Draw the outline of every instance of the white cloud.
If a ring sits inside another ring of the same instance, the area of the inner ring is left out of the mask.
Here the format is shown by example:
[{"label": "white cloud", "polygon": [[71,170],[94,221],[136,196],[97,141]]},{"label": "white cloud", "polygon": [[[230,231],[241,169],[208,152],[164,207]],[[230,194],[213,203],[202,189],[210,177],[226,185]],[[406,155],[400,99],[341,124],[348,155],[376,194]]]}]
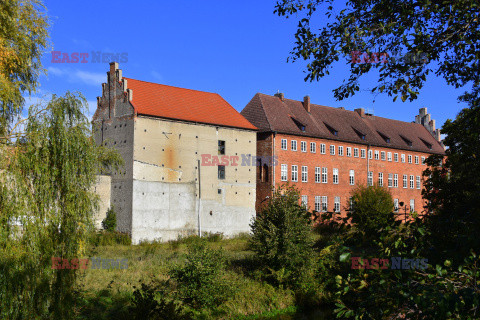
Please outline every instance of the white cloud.
[{"label": "white cloud", "polygon": [[72,77],[74,77],[79,80],[89,85],[99,86],[104,82],[106,82],[106,73],[101,73],[89,72],[80,70],[76,70]]},{"label": "white cloud", "polygon": [[152,76],[156,79],[160,81],[163,81],[163,76],[159,73],[156,71],[152,71],[150,72]]},{"label": "white cloud", "polygon": [[107,81],[106,77],[106,73],[91,72],[82,70],[66,68],[49,67],[48,70],[49,74],[54,76],[61,77],[66,77],[69,82],[77,83],[80,82],[85,84],[94,86],[98,87],[102,83]]}]

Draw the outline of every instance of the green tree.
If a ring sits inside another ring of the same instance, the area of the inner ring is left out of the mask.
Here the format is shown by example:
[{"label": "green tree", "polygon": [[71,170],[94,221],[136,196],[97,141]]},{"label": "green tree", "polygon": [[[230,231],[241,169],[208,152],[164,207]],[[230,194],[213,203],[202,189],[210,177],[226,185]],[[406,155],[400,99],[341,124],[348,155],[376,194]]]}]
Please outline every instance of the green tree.
[{"label": "green tree", "polygon": [[[478,43],[480,39],[480,5],[477,0],[445,1],[441,2],[425,0],[417,1],[397,1],[383,0],[361,1],[347,1],[340,6],[332,0],[278,0],[274,11],[280,16],[292,17],[299,20],[295,38],[295,44],[290,57],[291,61],[306,60],[306,81],[314,81],[329,74],[334,62],[345,59],[350,68],[350,76],[343,84],[334,90],[334,96],[339,100],[352,96],[360,90],[359,81],[363,75],[370,73],[378,76],[375,87],[369,89],[374,93],[386,93],[396,100],[399,96],[403,101],[416,99],[428,76],[443,77],[447,83],[458,88],[471,86],[471,90],[463,95],[461,99],[468,101],[477,100],[480,95],[480,88]],[[392,63],[382,63],[382,57],[374,53],[387,53],[390,57],[388,62],[392,62],[392,55],[407,57]],[[356,52],[364,55],[367,63],[352,63],[351,55]]]},{"label": "green tree", "polygon": [[[21,139],[10,139],[8,143],[0,145],[0,275],[0,319],[32,319],[45,318],[68,319],[72,317],[75,279],[76,279],[75,259],[84,254],[86,236],[93,226],[93,212],[97,208],[98,196],[91,190],[97,173],[106,166],[119,164],[120,158],[116,153],[104,147],[96,145],[91,133],[90,123],[84,114],[86,110],[86,99],[79,94],[68,93],[62,97],[53,96],[52,100],[45,106],[32,106],[25,124],[24,135]],[[69,260],[52,261],[56,257]],[[57,264],[63,269],[54,269]]]},{"label": "green tree", "polygon": [[115,231],[117,222],[116,218],[116,214],[113,207],[110,207],[107,211],[105,219],[102,222],[102,226],[104,230],[112,232]]},{"label": "green tree", "polygon": [[26,92],[30,93],[34,92],[38,84],[38,77],[44,70],[41,63],[41,57],[48,44],[48,30],[49,24],[42,1],[38,0],[2,0],[0,4],[0,123],[0,138],[8,132],[7,126],[11,123],[21,110],[24,100],[22,95]]},{"label": "green tree", "polygon": [[313,274],[315,258],[313,243],[311,221],[312,223],[312,214],[307,211],[305,207],[299,204],[299,193],[293,186],[283,185],[274,190],[273,195],[265,209],[260,212],[252,223],[251,228],[253,234],[249,244],[267,271],[271,273],[280,284],[285,283],[296,290],[307,291],[311,289]]},{"label": "green tree", "polygon": [[480,106],[463,109],[457,116],[455,120],[447,120],[442,129],[442,133],[447,135],[444,141],[446,148],[446,156],[443,166],[437,166],[443,160],[439,157],[431,157],[426,161],[430,166],[424,173],[426,180],[423,195],[427,202],[430,215],[426,221],[433,235],[427,240],[429,250],[434,250],[437,257],[453,259],[457,263],[462,263],[465,257],[469,255],[470,249],[480,253],[480,240],[477,234],[480,227],[480,182],[478,178],[480,174]]},{"label": "green tree", "polygon": [[352,191],[351,196],[353,207],[348,213],[348,217],[351,218],[351,222],[360,230],[368,234],[376,234],[378,230],[387,227],[394,219],[394,213],[393,215],[394,205],[391,194],[388,189],[377,185],[371,186],[365,186],[359,185]]}]

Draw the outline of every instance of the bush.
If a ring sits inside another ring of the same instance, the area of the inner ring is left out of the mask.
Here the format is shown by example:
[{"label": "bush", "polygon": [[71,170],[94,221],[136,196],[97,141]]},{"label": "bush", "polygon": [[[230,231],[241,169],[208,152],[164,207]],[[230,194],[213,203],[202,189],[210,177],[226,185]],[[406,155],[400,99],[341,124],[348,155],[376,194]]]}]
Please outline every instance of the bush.
[{"label": "bush", "polygon": [[198,238],[187,245],[188,251],[185,265],[173,267],[169,273],[172,279],[177,285],[178,296],[183,302],[196,309],[205,308],[211,308],[219,305],[228,299],[233,292],[230,288],[224,277],[225,259],[221,251],[207,248],[206,240]]},{"label": "bush", "polygon": [[97,232],[92,234],[89,238],[89,243],[94,246],[100,246],[117,245],[115,244],[124,245],[131,245],[131,239],[130,235],[126,233],[116,232],[100,231],[102,232]]},{"label": "bush", "polygon": [[140,288],[134,287],[132,302],[132,306],[130,307],[130,311],[134,319],[145,320],[186,320],[191,319],[191,315],[183,310],[182,306],[178,304],[173,300],[168,298],[160,284],[153,282],[149,284],[141,283]]},{"label": "bush", "polygon": [[116,219],[116,214],[113,208],[114,207],[110,207],[107,212],[106,215],[105,219],[102,222],[102,226],[104,230],[112,232],[115,231],[117,222]]},{"label": "bush", "polygon": [[377,185],[373,186],[365,186],[359,185],[352,192],[353,208],[350,210],[348,215],[354,225],[360,230],[368,234],[376,234],[381,229],[391,224],[394,219],[394,205],[392,197],[388,189]]},{"label": "bush", "polygon": [[253,235],[250,241],[250,246],[264,267],[264,271],[268,272],[280,284],[285,284],[297,291],[306,292],[310,290],[313,284],[315,264],[311,223],[311,214],[299,204],[299,196],[297,190],[290,186],[284,185],[275,190],[270,201],[263,211],[258,215],[251,225]]}]

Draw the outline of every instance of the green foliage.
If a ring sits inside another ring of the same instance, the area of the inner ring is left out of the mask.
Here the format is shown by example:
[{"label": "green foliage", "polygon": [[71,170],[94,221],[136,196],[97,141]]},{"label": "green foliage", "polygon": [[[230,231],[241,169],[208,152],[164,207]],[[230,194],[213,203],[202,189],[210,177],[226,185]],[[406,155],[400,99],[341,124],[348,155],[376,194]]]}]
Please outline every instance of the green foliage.
[{"label": "green foliage", "polygon": [[365,186],[359,185],[352,191],[351,196],[353,204],[353,208],[348,212],[348,216],[356,227],[367,234],[373,234],[390,225],[394,218],[393,209],[394,211],[394,205],[392,197],[388,189],[377,185],[371,186]]},{"label": "green foliage", "polygon": [[38,77],[43,70],[41,62],[41,57],[47,47],[48,31],[49,24],[45,13],[45,9],[41,0],[2,0],[0,4],[0,106],[0,142],[5,139],[4,134],[9,134],[6,126],[13,120],[14,116],[18,115],[24,102],[23,94],[26,92],[30,93],[34,92],[38,84]]},{"label": "green foliage", "polygon": [[480,162],[478,158],[480,154],[480,106],[464,109],[459,113],[454,121],[447,120],[442,129],[442,133],[446,135],[444,143],[447,148],[444,166],[437,166],[441,161],[440,156],[432,156],[426,160],[430,167],[423,173],[426,181],[423,195],[428,201],[429,218],[427,222],[433,234],[431,238],[427,239],[429,247],[433,248],[437,257],[445,259],[452,259],[454,263],[462,263],[464,259],[472,249],[478,253],[480,249],[480,239],[477,235],[480,225],[480,204],[478,195],[480,194]]},{"label": "green foliage", "polygon": [[116,218],[116,214],[113,207],[110,207],[107,211],[105,219],[102,222],[102,226],[104,230],[111,232],[115,231],[117,222]]},{"label": "green foliage", "polygon": [[101,147],[97,147],[91,136],[90,123],[83,113],[87,102],[81,95],[68,93],[63,97],[54,96],[46,107],[32,106],[25,124],[25,136],[19,140],[10,140],[8,144],[0,145],[0,268],[4,276],[0,277],[0,317],[12,319],[39,318],[49,315],[54,318],[63,319],[71,318],[76,270],[72,269],[62,270],[52,269],[52,257],[77,258],[83,253],[87,236],[92,227],[92,214],[97,206],[98,196],[91,190],[102,162],[116,164],[119,157]]},{"label": "green foliage", "polygon": [[184,310],[181,306],[172,299],[168,299],[162,285],[157,283],[153,283],[149,284],[141,283],[140,288],[133,287],[136,289],[133,293],[132,305],[130,311],[134,319],[143,320],[186,320],[191,319],[191,315]]},{"label": "green foliage", "polygon": [[[471,101],[479,98],[480,83],[478,79],[479,58],[477,44],[480,39],[480,21],[478,17],[479,5],[477,0],[447,1],[440,2],[432,1],[409,2],[380,0],[368,1],[347,1],[339,6],[331,0],[277,0],[275,13],[298,20],[298,26],[295,35],[295,43],[290,60],[307,60],[305,81],[316,81],[329,74],[332,64],[342,59],[346,59],[345,63],[350,67],[350,76],[343,84],[334,90],[334,96],[339,100],[350,97],[361,90],[359,83],[362,76],[371,73],[378,75],[377,86],[371,89],[372,93],[385,93],[394,97],[394,102],[399,96],[403,101],[416,99],[429,74],[441,75],[449,84],[457,88],[472,85],[472,90],[460,98],[465,101]],[[355,51],[364,53],[369,57],[367,63],[351,63],[351,54]],[[387,63],[382,63],[374,53],[387,53],[389,57]],[[408,56],[418,58],[413,62],[406,59],[393,61],[392,56]]]},{"label": "green foliage", "polygon": [[206,244],[205,240],[197,238],[197,240],[188,244],[188,253],[186,256],[186,261],[184,265],[177,265],[170,270],[171,279],[176,282],[178,297],[185,303],[194,308],[210,308],[218,306],[229,298],[233,292],[228,282],[224,279],[225,259],[223,253],[218,250],[210,249]]},{"label": "green foliage", "polygon": [[113,231],[114,232],[106,231],[100,232],[94,232],[90,235],[88,243],[96,247],[99,246],[126,245],[131,245],[131,239],[130,234]]},{"label": "green foliage", "polygon": [[250,241],[250,246],[264,266],[265,271],[271,275],[278,284],[286,284],[297,291],[305,293],[311,291],[315,286],[314,277],[315,253],[314,255],[311,222],[311,215],[304,207],[300,205],[298,191],[291,186],[285,185],[275,190],[268,204],[252,223],[251,227],[253,235]]}]

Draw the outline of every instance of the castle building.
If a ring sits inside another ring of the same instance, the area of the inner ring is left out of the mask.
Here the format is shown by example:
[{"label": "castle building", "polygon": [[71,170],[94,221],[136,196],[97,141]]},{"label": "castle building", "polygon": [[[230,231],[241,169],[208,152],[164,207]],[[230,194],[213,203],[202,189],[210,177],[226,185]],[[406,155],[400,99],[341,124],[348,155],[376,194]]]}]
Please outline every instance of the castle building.
[{"label": "castle building", "polygon": [[102,84],[102,96],[97,98],[97,108],[92,121],[96,143],[115,148],[124,159],[124,165],[119,170],[110,173],[110,178],[101,180],[109,186],[100,186],[103,195],[109,196],[117,216],[117,230],[131,234],[133,243],[155,240],[166,241],[183,235],[219,232],[229,236],[250,230],[249,224],[255,215],[256,180],[256,167],[249,165],[239,165],[239,158],[256,154],[256,128],[241,115],[218,94],[180,88],[137,80],[123,77],[117,63],[111,63],[107,83]]},{"label": "castle building", "polygon": [[276,165],[263,164],[257,173],[257,191],[256,208],[258,212],[272,194],[272,187],[289,182],[299,189],[302,201],[313,211],[345,212],[350,206],[350,196],[352,189],[359,184],[368,185],[378,184],[389,189],[394,200],[395,210],[402,212],[411,211],[422,213],[425,204],[421,194],[423,182],[422,172],[427,168],[423,161],[432,154],[444,154],[444,148],[440,141],[439,131],[425,108],[420,109],[420,113],[412,123],[383,118],[366,113],[363,108],[352,111],[312,104],[308,95],[301,101],[286,99],[281,92],[273,96],[257,93],[240,113],[259,129],[257,136],[257,154],[261,159],[271,157],[276,158]]}]

